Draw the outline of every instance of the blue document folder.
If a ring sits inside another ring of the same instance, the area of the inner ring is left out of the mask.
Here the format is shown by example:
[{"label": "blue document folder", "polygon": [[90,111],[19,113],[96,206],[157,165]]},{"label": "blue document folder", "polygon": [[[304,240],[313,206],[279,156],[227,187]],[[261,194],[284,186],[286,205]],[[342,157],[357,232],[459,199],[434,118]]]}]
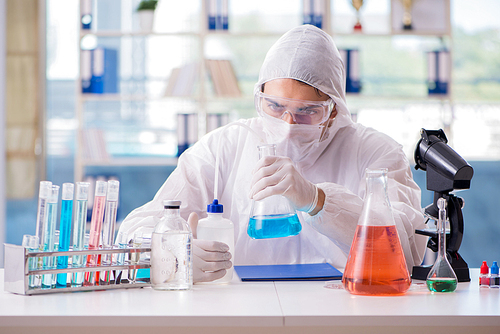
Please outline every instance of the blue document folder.
[{"label": "blue document folder", "polygon": [[238,266],[234,267],[238,275],[242,281],[284,281],[317,280],[322,281],[340,279],[342,278],[342,273],[331,265],[327,263],[317,263],[313,264],[301,264],[279,265],[260,265]]}]

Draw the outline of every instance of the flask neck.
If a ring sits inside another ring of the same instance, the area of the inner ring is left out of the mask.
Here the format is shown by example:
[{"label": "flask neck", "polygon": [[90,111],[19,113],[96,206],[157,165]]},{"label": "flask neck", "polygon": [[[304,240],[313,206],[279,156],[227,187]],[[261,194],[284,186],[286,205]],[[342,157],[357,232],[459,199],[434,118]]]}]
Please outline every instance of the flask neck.
[{"label": "flask neck", "polygon": [[358,224],[368,226],[386,226],[395,225],[389,200],[387,193],[387,170],[383,169],[378,170],[367,170],[366,175],[366,194],[364,200],[363,209]]},{"label": "flask neck", "polygon": [[371,207],[386,206],[390,206],[388,197],[387,192],[387,183],[385,175],[371,175],[367,177],[367,183],[366,188],[367,192],[365,198],[365,203],[369,202]]},{"label": "flask neck", "polygon": [[171,208],[164,208],[164,217],[171,218],[179,217],[180,215],[180,209],[178,208],[173,208],[169,207]]}]

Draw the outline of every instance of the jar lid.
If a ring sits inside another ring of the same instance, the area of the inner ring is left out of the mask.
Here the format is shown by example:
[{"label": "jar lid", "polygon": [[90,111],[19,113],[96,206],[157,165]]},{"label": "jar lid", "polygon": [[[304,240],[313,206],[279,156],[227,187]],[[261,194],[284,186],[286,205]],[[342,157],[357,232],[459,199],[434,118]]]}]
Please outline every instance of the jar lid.
[{"label": "jar lid", "polygon": [[179,200],[165,200],[162,202],[165,209],[169,209],[180,208],[181,204],[181,201]]}]

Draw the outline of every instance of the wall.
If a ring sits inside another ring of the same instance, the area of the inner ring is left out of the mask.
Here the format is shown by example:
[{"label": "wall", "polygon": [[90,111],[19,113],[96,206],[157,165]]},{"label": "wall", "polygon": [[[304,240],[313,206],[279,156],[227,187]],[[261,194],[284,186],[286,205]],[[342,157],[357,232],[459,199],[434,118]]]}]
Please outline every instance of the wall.
[{"label": "wall", "polygon": [[3,244],[5,240],[5,225],[6,217],[5,210],[6,206],[5,191],[5,104],[5,79],[6,75],[5,67],[6,59],[5,61],[6,47],[6,0],[0,0],[0,267],[3,267],[4,254],[3,256],[4,249]]}]

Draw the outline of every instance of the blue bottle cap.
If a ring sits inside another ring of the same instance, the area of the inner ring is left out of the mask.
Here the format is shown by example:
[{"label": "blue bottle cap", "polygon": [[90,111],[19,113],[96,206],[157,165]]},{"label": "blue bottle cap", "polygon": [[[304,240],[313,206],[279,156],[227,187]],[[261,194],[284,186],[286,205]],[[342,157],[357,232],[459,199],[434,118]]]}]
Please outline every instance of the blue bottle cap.
[{"label": "blue bottle cap", "polygon": [[219,204],[217,199],[214,199],[212,204],[207,205],[207,213],[223,213],[223,205]]},{"label": "blue bottle cap", "polygon": [[499,274],[499,268],[497,262],[498,261],[494,261],[491,267],[490,268],[491,274]]}]

